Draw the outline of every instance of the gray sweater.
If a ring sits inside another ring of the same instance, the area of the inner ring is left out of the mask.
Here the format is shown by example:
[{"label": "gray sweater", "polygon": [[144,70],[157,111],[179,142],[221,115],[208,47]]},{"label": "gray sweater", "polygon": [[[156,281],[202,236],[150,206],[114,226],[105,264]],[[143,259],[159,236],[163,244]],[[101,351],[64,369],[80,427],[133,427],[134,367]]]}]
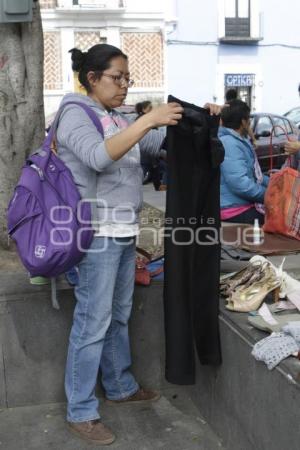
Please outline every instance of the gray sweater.
[{"label": "gray sweater", "polygon": [[[152,156],[159,156],[161,145],[165,134],[159,130],[152,130],[146,134],[142,140],[120,159],[116,161],[112,160],[106,149],[105,142],[84,110],[79,105],[67,105],[63,111],[60,118],[56,136],[57,142],[58,155],[71,171],[75,182],[83,199],[87,199],[92,203],[93,221],[98,224],[124,223],[133,224],[138,223],[138,214],[142,205],[142,184],[143,174],[140,164],[140,151],[146,152]],[[68,94],[62,99],[62,104],[72,101],[78,101],[83,102],[92,108],[102,120],[104,127],[105,139],[121,131],[114,122],[118,120],[126,120],[125,116],[113,110],[109,113],[98,103],[86,96],[79,94]],[[105,116],[109,115],[113,120],[106,121]],[[109,122],[109,126],[104,125]]]}]

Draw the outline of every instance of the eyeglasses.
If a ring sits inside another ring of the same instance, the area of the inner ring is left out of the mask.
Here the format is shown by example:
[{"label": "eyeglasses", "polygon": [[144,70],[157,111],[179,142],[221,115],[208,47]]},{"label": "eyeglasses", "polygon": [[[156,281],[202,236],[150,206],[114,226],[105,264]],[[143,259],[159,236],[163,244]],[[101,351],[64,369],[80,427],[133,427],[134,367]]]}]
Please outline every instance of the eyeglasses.
[{"label": "eyeglasses", "polygon": [[102,73],[102,76],[105,76],[111,78],[114,82],[115,83],[120,86],[125,85],[127,85],[129,88],[133,86],[134,84],[134,80],[126,78],[125,76],[121,74],[119,75],[114,75]]}]

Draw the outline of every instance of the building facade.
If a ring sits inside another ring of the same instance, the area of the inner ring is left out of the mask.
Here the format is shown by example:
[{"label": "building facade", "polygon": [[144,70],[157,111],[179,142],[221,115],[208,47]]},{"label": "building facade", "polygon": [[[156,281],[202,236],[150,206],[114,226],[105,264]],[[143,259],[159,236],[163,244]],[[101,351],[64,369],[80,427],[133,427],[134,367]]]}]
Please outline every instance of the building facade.
[{"label": "building facade", "polygon": [[129,92],[127,103],[133,104],[141,100],[150,99],[155,102],[162,101],[164,97],[164,83],[165,77],[164,54],[165,4],[159,0],[144,1],[132,0],[40,0],[44,33],[44,80],[45,108],[46,116],[55,111],[63,95],[67,92],[72,92],[78,88],[76,79],[72,71],[69,50],[75,47],[85,51],[94,44],[107,42],[120,48],[129,56],[131,76],[135,81],[135,85]]},{"label": "building facade", "polygon": [[105,42],[120,47],[129,56],[131,76],[135,81],[134,87],[129,90],[128,105],[147,99],[157,102],[166,98],[168,93],[191,102],[202,105],[207,101],[223,103],[226,90],[232,87],[237,89],[240,97],[247,101],[253,111],[263,111],[282,113],[299,104],[300,64],[300,35],[297,31],[300,14],[300,0],[290,0],[284,3],[277,0],[84,0],[40,0],[44,32],[45,56],[45,101],[46,115],[56,110],[62,95],[77,88],[68,51],[75,46],[85,50],[96,43]]},{"label": "building facade", "polygon": [[166,90],[174,95],[200,105],[208,101],[223,103],[226,90],[231,87],[237,88],[240,97],[248,102],[253,111],[263,111],[282,113],[299,104],[298,88],[300,81],[300,34],[298,33],[300,13],[300,0],[291,0],[284,2],[277,0],[174,0],[173,4],[175,20],[167,32],[166,47],[167,74]]}]

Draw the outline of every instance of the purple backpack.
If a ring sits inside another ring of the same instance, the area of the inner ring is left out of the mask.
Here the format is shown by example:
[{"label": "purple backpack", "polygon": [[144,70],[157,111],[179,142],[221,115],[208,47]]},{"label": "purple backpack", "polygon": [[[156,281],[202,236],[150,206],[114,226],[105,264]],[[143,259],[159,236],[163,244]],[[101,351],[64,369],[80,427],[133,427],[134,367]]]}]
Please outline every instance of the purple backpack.
[{"label": "purple backpack", "polygon": [[54,277],[63,273],[78,263],[84,257],[84,251],[88,249],[93,237],[93,231],[91,225],[91,207],[89,203],[82,201],[78,190],[71,173],[62,160],[60,160],[50,148],[57,128],[60,115],[64,107],[70,104],[75,104],[83,108],[90,118],[99,132],[103,137],[103,129],[100,121],[95,112],[82,102],[67,102],[58,111],[49,133],[40,149],[29,157],[22,169],[20,178],[8,207],[7,219],[8,223],[8,233],[16,243],[20,259],[32,277],[37,276]]}]

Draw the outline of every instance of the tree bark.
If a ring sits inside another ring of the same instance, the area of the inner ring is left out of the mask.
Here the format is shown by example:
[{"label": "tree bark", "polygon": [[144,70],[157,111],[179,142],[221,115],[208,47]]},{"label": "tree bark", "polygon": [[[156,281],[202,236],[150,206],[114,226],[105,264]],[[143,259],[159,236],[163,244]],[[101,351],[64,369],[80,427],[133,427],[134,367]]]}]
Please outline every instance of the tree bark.
[{"label": "tree bark", "polygon": [[30,152],[40,146],[45,134],[45,128],[43,94],[43,35],[39,4],[36,0],[33,4],[33,22],[0,24],[0,246],[8,249],[9,243],[6,226],[6,213],[9,200],[12,195],[14,187],[20,175],[20,170]]}]

